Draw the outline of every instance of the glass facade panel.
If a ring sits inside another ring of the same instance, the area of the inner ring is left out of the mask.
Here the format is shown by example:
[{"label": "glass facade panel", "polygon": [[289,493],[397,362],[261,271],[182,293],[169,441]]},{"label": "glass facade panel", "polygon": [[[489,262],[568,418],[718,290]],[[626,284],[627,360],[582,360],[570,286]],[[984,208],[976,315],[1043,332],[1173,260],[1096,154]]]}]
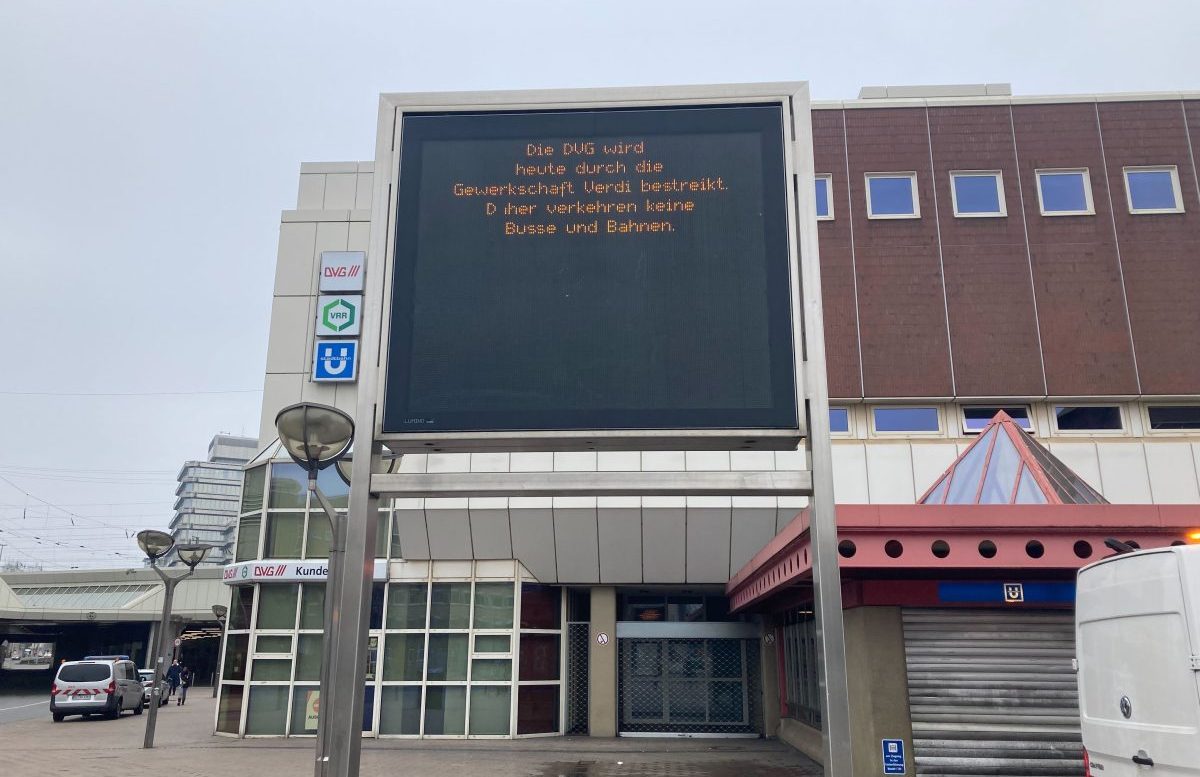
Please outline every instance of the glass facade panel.
[{"label": "glass facade panel", "polygon": [[425,735],[460,735],[465,733],[466,686],[427,686],[426,691],[425,720]]},{"label": "glass facade panel", "polygon": [[272,470],[269,493],[269,509],[305,509],[307,501],[307,474],[301,466],[292,462],[281,463],[277,462],[271,465]]},{"label": "glass facade panel", "polygon": [[511,635],[484,635],[482,634],[475,637],[475,647],[474,649],[476,653],[509,653],[511,650]]},{"label": "glass facade panel", "polygon": [[322,510],[314,510],[309,513],[306,534],[306,539],[304,551],[304,557],[309,559],[316,558],[328,558],[330,547],[332,543],[332,530],[327,517]]},{"label": "glass facade panel", "polygon": [[317,734],[319,719],[319,700],[320,692],[318,686],[297,686],[294,691],[292,704],[291,727],[290,731],[292,735]]},{"label": "glass facade panel", "polygon": [[1056,406],[1054,410],[1059,431],[1100,431],[1119,430],[1123,429],[1123,423],[1119,406]]},{"label": "glass facade panel", "polygon": [[226,685],[221,688],[216,727],[217,732],[235,734],[239,733],[239,729],[244,690],[242,685]]},{"label": "glass facade panel", "polygon": [[389,585],[386,625],[387,629],[425,629],[426,616],[427,583],[402,583]]},{"label": "glass facade panel", "polygon": [[302,634],[297,637],[296,666],[296,680],[319,680],[323,643],[323,634]]},{"label": "glass facade panel", "polygon": [[530,583],[522,583],[520,628],[525,629],[544,629],[551,630],[561,628],[561,589],[545,585]]},{"label": "glass facade panel", "polygon": [[430,622],[430,629],[467,629],[469,625],[471,597],[471,583],[432,583]]},{"label": "glass facade panel", "polygon": [[246,470],[244,474],[240,512],[244,513],[262,511],[263,505],[266,465]]},{"label": "glass facade panel", "polygon": [[849,412],[847,408],[830,408],[830,429],[831,433],[849,433]]},{"label": "glass facade panel", "polygon": [[815,177],[815,195],[817,218],[830,218],[830,177],[822,176]]},{"label": "glass facade panel", "polygon": [[261,635],[257,637],[256,648],[256,652],[261,653],[290,653],[292,650],[292,637],[289,635]]},{"label": "glass facade panel", "polygon": [[387,634],[385,638],[383,676],[384,681],[421,681],[424,662],[425,634]]},{"label": "glass facade panel", "polygon": [[381,690],[381,704],[379,733],[383,735],[420,735],[421,715],[421,696],[422,688],[418,686],[384,686]]},{"label": "glass facade panel", "polygon": [[237,536],[237,544],[235,554],[235,560],[239,562],[258,558],[258,549],[261,520],[261,513],[240,518]]},{"label": "glass facade panel", "polygon": [[992,406],[968,406],[963,408],[964,430],[968,432],[979,432],[1001,411],[1005,412],[1024,430],[1028,432],[1033,431],[1029,408],[1028,406],[1012,406],[1008,407]]},{"label": "glass facade panel", "polygon": [[558,680],[560,669],[560,636],[556,634],[541,634],[523,633],[520,638],[519,679],[523,681],[536,680]]},{"label": "glass facade panel", "polygon": [[253,681],[289,681],[291,677],[291,659],[260,659],[254,659],[251,677]]},{"label": "glass facade panel", "polygon": [[473,686],[471,690],[470,735],[508,735],[510,731],[510,710],[511,688],[507,686]]},{"label": "glass facade panel", "polygon": [[472,681],[506,681],[511,680],[511,661],[507,659],[474,659],[472,663]]},{"label": "glass facade panel", "polygon": [[257,620],[257,629],[271,629],[290,630],[296,627],[296,608],[299,585],[295,584],[268,584],[260,586]]},{"label": "glass facade panel", "polygon": [[426,680],[442,681],[467,680],[468,638],[466,634],[435,634],[429,634],[429,653]]},{"label": "glass facade panel", "polygon": [[513,624],[515,597],[515,588],[512,582],[502,583],[476,583],[474,595],[474,618],[473,629],[511,629]]},{"label": "glass facade panel", "polygon": [[275,559],[300,559],[301,553],[305,518],[302,513],[279,513],[269,510],[264,552],[264,558]]},{"label": "glass facade panel", "polygon": [[282,685],[278,686],[251,686],[250,690],[246,726],[246,735],[281,735],[285,733],[289,687]]},{"label": "glass facade panel", "polygon": [[517,734],[557,733],[559,729],[558,719],[559,705],[558,695],[560,690],[557,685],[518,686]]},{"label": "glass facade panel", "polygon": [[237,631],[250,628],[254,594],[254,586],[235,586],[231,599],[230,611],[228,617],[228,629]]},{"label": "glass facade panel", "polygon": [[376,537],[374,549],[375,558],[380,559],[387,559],[389,550],[389,525],[390,511],[384,509],[379,512],[378,519],[376,526]]},{"label": "glass facade panel", "polygon": [[1151,428],[1153,430],[1195,430],[1200,429],[1200,405],[1194,406],[1180,405],[1182,406],[1152,406],[1147,409]]},{"label": "glass facade panel", "polygon": [[223,679],[240,681],[245,679],[248,658],[249,642],[249,634],[230,634],[227,638],[224,663]]},{"label": "glass facade panel", "polygon": [[338,471],[336,464],[319,471],[317,478],[318,487],[332,505],[336,508],[346,509],[348,505],[349,486]]},{"label": "glass facade panel", "polygon": [[302,587],[302,591],[299,629],[324,629],[325,584],[321,583],[305,583]]}]

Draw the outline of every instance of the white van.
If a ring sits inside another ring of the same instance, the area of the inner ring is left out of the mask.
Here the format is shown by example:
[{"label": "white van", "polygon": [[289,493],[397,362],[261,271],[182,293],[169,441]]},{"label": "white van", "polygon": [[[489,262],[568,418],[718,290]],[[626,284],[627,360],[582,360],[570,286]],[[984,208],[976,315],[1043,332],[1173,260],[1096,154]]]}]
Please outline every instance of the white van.
[{"label": "white van", "polygon": [[1200,546],[1178,546],[1116,555],[1086,566],[1077,573],[1076,644],[1082,735],[1091,777],[1161,777],[1200,776]]},{"label": "white van", "polygon": [[94,656],[81,661],[68,661],[59,665],[51,690],[50,706],[53,722],[61,722],[65,716],[99,714],[112,718],[118,717],[123,710],[133,710],[134,714],[142,714],[143,688],[136,665],[125,656]]}]

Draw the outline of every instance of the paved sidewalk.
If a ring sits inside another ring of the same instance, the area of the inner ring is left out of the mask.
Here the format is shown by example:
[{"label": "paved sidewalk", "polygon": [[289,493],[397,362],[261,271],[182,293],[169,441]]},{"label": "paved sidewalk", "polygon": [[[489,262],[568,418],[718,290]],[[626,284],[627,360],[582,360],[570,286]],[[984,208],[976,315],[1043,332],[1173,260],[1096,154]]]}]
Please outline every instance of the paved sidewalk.
[{"label": "paved sidewalk", "polygon": [[[261,777],[305,777],[312,773],[313,739],[234,739],[212,736],[215,703],[204,688],[196,688],[183,708],[172,701],[160,710],[154,751],[141,750],[146,717],[127,713],[117,720],[71,718],[56,724],[46,717],[0,725],[0,772],[15,777],[98,774],[108,777],[221,777],[248,773]],[[516,740],[363,740],[362,777],[465,777],[479,774],[494,777],[792,777],[822,774],[818,766],[784,745],[774,741],[705,739],[606,739],[569,737]]]}]

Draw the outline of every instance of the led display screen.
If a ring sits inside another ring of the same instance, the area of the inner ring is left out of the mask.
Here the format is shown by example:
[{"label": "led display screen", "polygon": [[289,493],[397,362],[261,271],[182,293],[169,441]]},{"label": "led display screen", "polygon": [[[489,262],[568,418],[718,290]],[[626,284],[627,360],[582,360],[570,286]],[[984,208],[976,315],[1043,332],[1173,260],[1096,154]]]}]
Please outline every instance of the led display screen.
[{"label": "led display screen", "polygon": [[790,298],[784,120],[779,104],[554,111],[416,114],[402,117],[383,425],[383,433],[593,430],[788,429],[797,427]]}]

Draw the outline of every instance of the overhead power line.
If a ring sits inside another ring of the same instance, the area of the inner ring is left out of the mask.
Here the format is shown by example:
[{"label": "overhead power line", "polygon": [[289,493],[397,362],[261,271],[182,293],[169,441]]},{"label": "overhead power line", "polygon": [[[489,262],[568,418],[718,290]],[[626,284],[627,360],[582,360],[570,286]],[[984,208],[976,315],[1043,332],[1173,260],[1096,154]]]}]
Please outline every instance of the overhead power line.
[{"label": "overhead power line", "polygon": [[218,395],[229,394],[262,393],[262,388],[255,389],[200,390],[190,391],[123,392],[63,392],[41,391],[14,391],[0,390],[0,395],[7,396],[77,397],[145,397],[168,396]]}]

